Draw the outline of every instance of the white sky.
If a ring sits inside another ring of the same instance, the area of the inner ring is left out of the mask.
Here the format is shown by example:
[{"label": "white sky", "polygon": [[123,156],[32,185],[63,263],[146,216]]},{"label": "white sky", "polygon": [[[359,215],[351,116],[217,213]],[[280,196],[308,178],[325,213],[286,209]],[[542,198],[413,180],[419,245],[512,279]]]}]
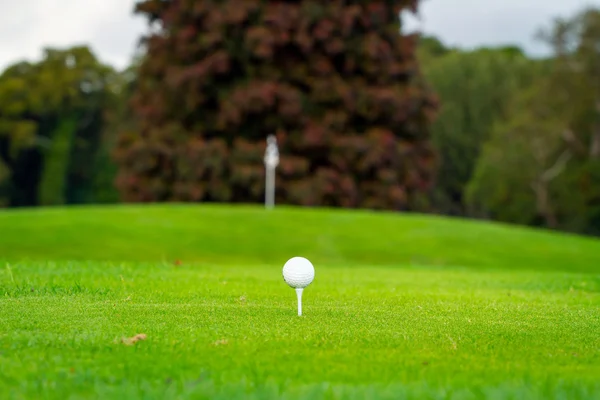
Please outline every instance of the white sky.
[{"label": "white sky", "polygon": [[[76,44],[89,44],[102,61],[122,69],[130,61],[141,33],[147,29],[145,20],[132,14],[135,0],[0,0],[0,70],[17,61],[25,59],[36,60],[41,56],[41,49],[45,46],[67,47]],[[426,0],[421,5],[421,21],[417,23],[414,19],[410,21],[411,28],[418,26],[427,33],[440,37],[446,44],[467,47],[483,45],[510,44],[520,45],[533,54],[545,53],[543,45],[534,41],[533,36],[536,31],[557,16],[570,16],[587,5],[600,6],[599,0]]]}]

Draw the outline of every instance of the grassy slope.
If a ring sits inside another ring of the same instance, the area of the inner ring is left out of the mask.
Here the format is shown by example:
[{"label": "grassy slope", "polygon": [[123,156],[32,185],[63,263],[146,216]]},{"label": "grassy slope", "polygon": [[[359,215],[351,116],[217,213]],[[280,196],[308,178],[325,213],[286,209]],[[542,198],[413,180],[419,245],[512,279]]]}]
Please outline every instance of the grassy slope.
[{"label": "grassy slope", "polygon": [[590,239],[499,225],[413,215],[398,216],[381,213],[320,210],[279,209],[269,212],[252,207],[182,206],[160,206],[105,208],[52,209],[0,212],[0,258],[12,260],[33,259],[49,260],[171,261],[175,259],[205,262],[281,263],[294,254],[302,254],[319,264],[354,265],[422,265],[492,267],[521,269],[600,272],[600,241]]},{"label": "grassy slope", "polygon": [[[320,210],[276,210],[273,214],[249,207],[134,207],[0,212],[0,259],[8,260],[0,269],[0,392],[11,398],[34,397],[65,398],[73,394],[106,398],[350,398],[526,398],[592,398],[600,396],[600,311],[600,241],[495,225],[423,217]],[[313,259],[318,276],[305,293],[305,317],[295,317],[295,295],[281,280],[281,265],[296,253]],[[118,338],[146,332],[148,339],[130,347],[118,343]],[[182,259],[180,267],[169,261]]]}]

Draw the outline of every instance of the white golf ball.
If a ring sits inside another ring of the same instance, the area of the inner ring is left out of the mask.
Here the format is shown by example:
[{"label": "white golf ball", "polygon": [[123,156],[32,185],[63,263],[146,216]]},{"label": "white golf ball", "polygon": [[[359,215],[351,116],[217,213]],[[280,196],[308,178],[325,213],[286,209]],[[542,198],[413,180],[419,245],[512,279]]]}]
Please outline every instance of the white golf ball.
[{"label": "white golf ball", "polygon": [[307,259],[303,257],[293,257],[286,262],[283,268],[283,277],[286,283],[293,288],[304,288],[310,284],[313,281],[315,274],[314,268],[311,262]]}]

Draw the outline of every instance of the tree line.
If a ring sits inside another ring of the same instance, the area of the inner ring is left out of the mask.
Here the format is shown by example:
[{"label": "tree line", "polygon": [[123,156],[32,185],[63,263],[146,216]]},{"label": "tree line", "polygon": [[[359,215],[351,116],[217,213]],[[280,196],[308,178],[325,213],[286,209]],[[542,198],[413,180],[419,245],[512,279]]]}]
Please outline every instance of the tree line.
[{"label": "tree line", "polygon": [[425,39],[421,48],[425,74],[442,99],[442,110],[433,127],[433,138],[442,160],[433,197],[438,212],[598,235],[600,229],[600,9],[586,9],[572,17],[556,19],[538,32],[538,39],[544,41],[552,51],[552,57],[531,59],[517,48],[480,49],[470,52],[447,48],[433,38]]},{"label": "tree line", "polygon": [[16,62],[0,74],[0,206],[13,207],[68,204],[163,201],[261,202],[264,182],[262,159],[266,134],[277,134],[281,154],[276,199],[286,204],[404,210],[486,219],[600,235],[600,10],[592,8],[548,23],[538,35],[551,51],[551,57],[533,58],[517,47],[465,49],[447,47],[441,38],[397,34],[401,28],[397,16],[402,7],[416,7],[417,2],[305,2],[295,3],[240,1],[169,2],[149,0],[137,4],[136,11],[162,27],[145,35],[140,55],[125,72],[102,63],[88,46],[46,50],[40,62]]}]

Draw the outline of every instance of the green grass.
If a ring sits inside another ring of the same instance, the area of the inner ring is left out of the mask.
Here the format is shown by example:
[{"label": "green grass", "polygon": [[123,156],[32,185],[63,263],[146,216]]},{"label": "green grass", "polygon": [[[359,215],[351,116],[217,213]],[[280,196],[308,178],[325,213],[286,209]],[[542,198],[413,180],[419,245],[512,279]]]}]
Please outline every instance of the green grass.
[{"label": "green grass", "polygon": [[[99,398],[132,399],[231,398],[482,399],[591,399],[600,397],[600,240],[493,224],[421,216],[349,211],[278,209],[271,213],[250,206],[157,206],[23,210],[0,212],[0,307],[0,398]],[[293,255],[305,255],[315,263],[316,279],[304,292],[304,317],[296,316],[295,294],[281,279],[281,265]],[[128,347],[119,339],[145,332],[147,339]]]}]

